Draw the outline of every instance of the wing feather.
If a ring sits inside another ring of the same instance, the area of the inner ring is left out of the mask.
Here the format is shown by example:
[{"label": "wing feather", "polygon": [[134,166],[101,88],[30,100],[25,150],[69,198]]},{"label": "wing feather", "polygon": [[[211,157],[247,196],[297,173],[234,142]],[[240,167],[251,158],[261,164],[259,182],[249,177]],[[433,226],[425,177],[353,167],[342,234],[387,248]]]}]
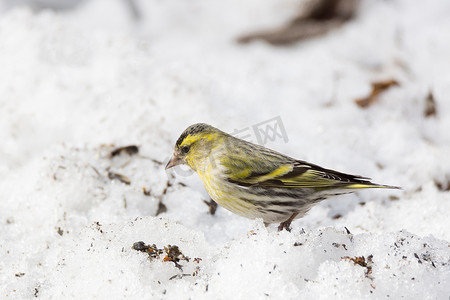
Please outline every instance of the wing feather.
[{"label": "wing feather", "polygon": [[[275,167],[270,169],[266,172],[250,172],[248,176],[237,178],[228,178],[229,181],[242,186],[248,186],[267,188],[309,188],[324,189],[349,186],[353,185],[357,188],[356,183],[359,188],[368,187],[374,187],[378,185],[372,183],[361,176],[347,174],[328,169],[323,168],[319,166],[302,161],[297,160],[292,162],[280,164]],[[246,166],[246,170],[251,170],[252,166]]]},{"label": "wing feather", "polygon": [[244,147],[234,147],[219,159],[220,163],[224,169],[224,173],[228,181],[245,187],[276,188],[313,188],[319,190],[338,188],[358,189],[359,188],[397,188],[395,187],[381,185],[370,182],[370,178],[338,172],[330,169],[326,169],[314,164],[299,160],[294,159],[279,153],[254,144],[246,143]]}]

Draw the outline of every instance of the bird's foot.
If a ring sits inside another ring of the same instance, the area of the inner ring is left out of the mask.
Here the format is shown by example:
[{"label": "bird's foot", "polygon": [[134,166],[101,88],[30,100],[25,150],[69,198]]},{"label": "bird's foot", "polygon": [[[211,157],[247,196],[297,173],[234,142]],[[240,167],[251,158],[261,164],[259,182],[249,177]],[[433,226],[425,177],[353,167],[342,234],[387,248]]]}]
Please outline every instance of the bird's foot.
[{"label": "bird's foot", "polygon": [[286,221],[283,221],[285,222],[281,222],[278,227],[278,231],[282,231],[284,229],[289,232],[291,231],[290,224],[292,222],[288,221],[290,222]]},{"label": "bird's foot", "polygon": [[287,220],[280,223],[278,227],[278,231],[282,231],[284,229],[289,232],[291,231],[290,223],[291,225],[291,223],[295,218],[298,214],[299,213],[293,213]]}]

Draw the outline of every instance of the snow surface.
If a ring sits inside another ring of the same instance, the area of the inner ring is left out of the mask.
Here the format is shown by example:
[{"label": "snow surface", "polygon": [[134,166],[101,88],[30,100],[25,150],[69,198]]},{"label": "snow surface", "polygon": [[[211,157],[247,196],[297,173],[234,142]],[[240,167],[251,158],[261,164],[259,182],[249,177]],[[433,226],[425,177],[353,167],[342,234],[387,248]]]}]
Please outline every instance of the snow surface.
[{"label": "snow surface", "polygon": [[[0,27],[0,299],[92,299],[161,299],[450,299],[450,192],[445,190],[450,179],[450,30],[450,1],[362,0],[358,18],[335,32],[290,47],[278,48],[259,42],[244,46],[233,42],[239,35],[263,28],[275,28],[294,15],[302,0],[236,1],[136,1],[143,11],[141,21],[134,21],[123,0],[84,1],[74,10],[57,13],[48,11],[32,12],[26,8],[3,6]],[[286,154],[331,168],[372,177],[375,182],[401,186],[404,190],[368,190],[319,203],[303,218],[292,223],[293,232],[276,232],[276,225],[265,228],[260,220],[247,220],[220,208],[213,217],[203,201],[209,198],[196,175],[179,168],[166,173],[164,166],[180,133],[190,124],[204,121],[231,133],[277,116],[281,118],[290,141],[275,140],[266,145]],[[159,248],[175,244],[190,261],[180,261],[183,271],[162,256],[154,259],[131,248],[139,240]],[[372,80],[396,78],[401,85],[384,93],[376,104],[364,111],[352,101],[369,93]],[[424,118],[425,98],[431,89],[437,102],[437,116]],[[116,146],[139,145],[139,155],[109,157]],[[108,178],[108,170],[128,177],[130,184]],[[155,216],[161,200],[168,210]],[[363,255],[360,265],[354,262]]]}]

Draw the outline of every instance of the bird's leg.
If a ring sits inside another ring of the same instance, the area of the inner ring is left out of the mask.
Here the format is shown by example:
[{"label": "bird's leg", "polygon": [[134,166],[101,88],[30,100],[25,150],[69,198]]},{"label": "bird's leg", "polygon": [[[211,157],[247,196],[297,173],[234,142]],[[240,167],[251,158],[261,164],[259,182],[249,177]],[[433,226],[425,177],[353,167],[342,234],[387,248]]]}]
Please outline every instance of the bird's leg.
[{"label": "bird's leg", "polygon": [[278,227],[278,231],[282,231],[284,229],[290,232],[291,230],[290,225],[291,223],[295,218],[298,214],[299,213],[293,213],[287,220],[280,223]]}]

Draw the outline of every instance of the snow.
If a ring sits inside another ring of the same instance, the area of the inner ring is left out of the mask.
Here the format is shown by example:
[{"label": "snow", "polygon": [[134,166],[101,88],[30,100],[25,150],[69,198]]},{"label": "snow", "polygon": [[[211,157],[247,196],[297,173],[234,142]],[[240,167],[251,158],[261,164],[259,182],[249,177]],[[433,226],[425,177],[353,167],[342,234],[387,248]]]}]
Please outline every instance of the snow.
[{"label": "snow", "polygon": [[[82,1],[72,10],[56,12],[3,5],[0,22],[0,299],[122,298],[165,299],[386,299],[447,299],[450,295],[450,193],[446,188],[450,178],[450,101],[450,55],[450,18],[450,1],[362,1],[357,20],[327,35],[288,47],[278,48],[259,42],[243,46],[233,42],[239,35],[261,29],[275,27],[292,17],[302,0],[238,1],[136,1],[142,11],[141,21],[134,21],[123,0]],[[289,140],[277,138],[264,146],[333,169],[372,177],[375,182],[401,186],[403,191],[368,190],[322,202],[301,219],[293,222],[293,232],[276,232],[276,226],[264,227],[261,220],[248,220],[219,208],[213,217],[203,202],[209,198],[197,176],[180,167],[166,173],[164,166],[180,133],[191,123],[206,122],[231,133],[280,116]],[[172,262],[131,249],[138,240],[160,248],[175,244],[190,261],[181,261],[182,271]],[[357,107],[353,100],[369,93],[371,81],[396,78],[401,84],[387,91],[368,110]],[[437,103],[437,116],[424,118],[425,99],[431,89]],[[139,146],[139,155],[109,155],[114,148],[133,144]],[[107,177],[113,172],[127,177],[131,184]],[[160,200],[168,210],[155,216]]]}]

